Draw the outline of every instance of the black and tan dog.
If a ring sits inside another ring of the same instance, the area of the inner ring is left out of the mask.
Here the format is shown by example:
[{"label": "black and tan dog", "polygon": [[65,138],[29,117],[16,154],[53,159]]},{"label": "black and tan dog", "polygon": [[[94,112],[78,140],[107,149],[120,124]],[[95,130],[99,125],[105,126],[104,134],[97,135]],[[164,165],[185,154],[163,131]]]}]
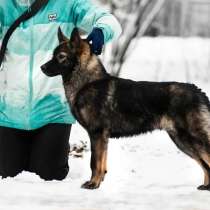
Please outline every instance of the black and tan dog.
[{"label": "black and tan dog", "polygon": [[70,40],[65,37],[59,28],[58,36],[60,43],[58,47],[54,50],[53,58],[41,67],[42,71],[49,76],[62,75],[64,87],[67,99],[75,117],[79,122],[87,131],[89,135],[91,143],[91,162],[92,178],[81,186],[90,189],[98,188],[105,175],[106,171],[107,149],[108,139],[114,137],[123,137],[136,135],[157,129],[162,129],[166,131],[177,146],[181,150],[192,158],[196,160],[203,170],[205,175],[204,182],[198,189],[205,190],[210,190],[210,105],[207,96],[199,89],[195,85],[173,82],[139,82],[113,77],[107,73],[99,59],[91,52],[89,43],[85,40],[81,39],[77,29],[73,30]]}]

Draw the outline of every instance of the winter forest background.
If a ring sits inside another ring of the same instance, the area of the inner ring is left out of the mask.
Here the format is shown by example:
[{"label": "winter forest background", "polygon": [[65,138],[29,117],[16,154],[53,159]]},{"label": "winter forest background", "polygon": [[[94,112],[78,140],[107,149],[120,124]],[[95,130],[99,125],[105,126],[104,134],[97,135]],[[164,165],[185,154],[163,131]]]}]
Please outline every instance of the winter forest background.
[{"label": "winter forest background", "polygon": [[[66,179],[62,181],[45,182],[34,174],[25,172],[14,178],[0,179],[0,210],[22,210],[26,209],[35,210],[210,210],[210,192],[199,192],[195,188],[203,182],[203,173],[197,163],[178,150],[165,132],[158,131],[132,138],[117,139],[110,139],[108,157],[108,174],[98,190],[89,191],[80,188],[81,184],[89,178],[90,174],[89,162],[90,160],[89,139],[83,128],[77,124],[73,126],[70,139],[71,149],[69,159],[70,171]],[[210,96],[210,0],[92,0],[97,4],[111,11],[121,22],[124,31],[118,41],[107,44],[101,58],[107,69],[111,74],[125,78],[136,80],[161,81],[177,81],[194,83],[201,88]]]},{"label": "winter forest background", "polygon": [[[107,0],[101,0],[100,3],[109,8],[109,9],[120,21],[123,28],[123,33],[118,41],[111,45],[111,57],[110,54],[110,49],[106,50],[108,58],[105,55],[105,60],[112,74],[119,76],[125,66],[130,58],[136,56],[133,54],[144,54],[145,48],[139,51],[135,49],[141,47],[141,43],[145,43],[145,38],[148,45],[148,47],[151,52],[150,58],[145,58],[145,55],[140,55],[139,62],[149,62],[153,59],[153,55],[157,58],[151,62],[151,71],[153,71],[153,79],[158,80],[166,79],[167,78],[162,78],[161,71],[167,67],[167,71],[173,72],[173,64],[177,64],[181,65],[182,71],[185,75],[184,80],[189,82],[194,79],[192,75],[194,72],[192,65],[198,70],[203,72],[197,77],[203,77],[204,80],[208,80],[209,73],[208,69],[210,64],[210,57],[208,45],[206,42],[210,34],[210,0],[125,0],[115,0],[111,1]],[[183,54],[182,62],[177,58],[178,54]],[[167,58],[172,53],[177,55],[175,57]],[[161,52],[158,57],[153,52],[155,51]],[[192,58],[192,54],[196,52],[202,54],[196,55]],[[138,65],[140,69],[146,65],[142,65]],[[201,57],[206,60],[201,62]],[[159,37],[159,41],[157,41],[157,37]],[[167,64],[163,60],[167,60]],[[166,57],[163,56],[165,52]],[[195,42],[195,36],[197,39]],[[194,51],[191,51],[193,47]]]}]

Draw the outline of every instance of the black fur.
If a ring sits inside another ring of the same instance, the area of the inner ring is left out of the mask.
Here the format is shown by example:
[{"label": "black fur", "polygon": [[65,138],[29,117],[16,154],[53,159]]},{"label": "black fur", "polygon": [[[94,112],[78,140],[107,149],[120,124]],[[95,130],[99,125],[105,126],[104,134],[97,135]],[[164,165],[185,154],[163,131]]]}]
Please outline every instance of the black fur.
[{"label": "black fur", "polygon": [[205,174],[204,184],[198,188],[206,191],[210,189],[210,107],[208,98],[202,91],[192,84],[173,82],[140,82],[114,77],[108,74],[99,59],[91,53],[89,45],[86,40],[81,39],[77,30],[75,29],[72,34],[70,41],[61,42],[67,39],[59,32],[60,45],[56,48],[52,60],[42,66],[43,72],[50,76],[61,74],[63,78],[65,93],[75,117],[87,131],[90,137],[91,145],[91,162],[92,176],[90,181],[86,182],[83,186],[84,188],[93,189],[98,187],[104,178],[106,171],[106,162],[108,138],[116,138],[136,135],[152,131],[156,129],[162,129],[166,131],[179,149],[197,161],[203,169]]}]

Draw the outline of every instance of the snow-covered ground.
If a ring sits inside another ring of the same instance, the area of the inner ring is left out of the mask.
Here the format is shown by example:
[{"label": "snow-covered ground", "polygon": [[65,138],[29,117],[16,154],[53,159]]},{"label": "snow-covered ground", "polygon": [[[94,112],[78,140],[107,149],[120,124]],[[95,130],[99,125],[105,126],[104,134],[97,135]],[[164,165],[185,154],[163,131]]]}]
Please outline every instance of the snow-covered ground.
[{"label": "snow-covered ground", "polygon": [[[93,191],[81,189],[81,184],[89,178],[90,174],[89,164],[90,152],[85,153],[83,158],[74,158],[71,156],[69,160],[70,167],[70,171],[67,177],[64,181],[56,181],[46,182],[40,179],[37,175],[25,172],[14,178],[8,178],[0,181],[0,210],[77,210],[210,210],[210,192],[205,192],[197,191],[195,188],[203,182],[203,173],[197,163],[179,151],[169,138],[165,132],[156,131],[151,134],[144,135],[133,138],[115,139],[111,139],[109,144],[108,163],[108,173],[104,181],[99,189]],[[138,80],[172,80],[185,81],[186,59],[190,67],[190,79],[204,89],[210,97],[210,85],[206,82],[208,78],[205,79],[205,73],[208,68],[208,57],[210,50],[210,41],[197,39],[186,40],[180,39],[145,39],[140,41],[133,54],[132,58],[129,59],[122,72],[122,77]],[[80,140],[89,140],[86,133],[77,123],[73,128],[71,135],[70,142],[80,142]]]}]

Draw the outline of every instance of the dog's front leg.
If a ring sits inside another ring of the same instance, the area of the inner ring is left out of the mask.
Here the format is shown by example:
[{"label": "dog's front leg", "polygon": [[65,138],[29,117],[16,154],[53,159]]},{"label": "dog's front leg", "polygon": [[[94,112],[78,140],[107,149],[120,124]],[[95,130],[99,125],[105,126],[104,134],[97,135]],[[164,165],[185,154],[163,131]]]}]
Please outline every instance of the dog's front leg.
[{"label": "dog's front leg", "polygon": [[[107,151],[108,153],[107,149],[108,148],[106,148],[103,159],[103,167],[104,173],[102,179],[102,181],[104,181],[106,173],[107,173]],[[108,146],[108,145],[107,144],[107,146]]]},{"label": "dog's front leg", "polygon": [[103,134],[97,135],[91,135],[90,140],[91,138],[91,165],[92,175],[90,181],[85,182],[82,186],[83,188],[90,189],[95,189],[99,187],[101,182],[102,181],[103,181],[105,174],[107,170],[106,165],[107,160],[107,156],[108,138]]}]

